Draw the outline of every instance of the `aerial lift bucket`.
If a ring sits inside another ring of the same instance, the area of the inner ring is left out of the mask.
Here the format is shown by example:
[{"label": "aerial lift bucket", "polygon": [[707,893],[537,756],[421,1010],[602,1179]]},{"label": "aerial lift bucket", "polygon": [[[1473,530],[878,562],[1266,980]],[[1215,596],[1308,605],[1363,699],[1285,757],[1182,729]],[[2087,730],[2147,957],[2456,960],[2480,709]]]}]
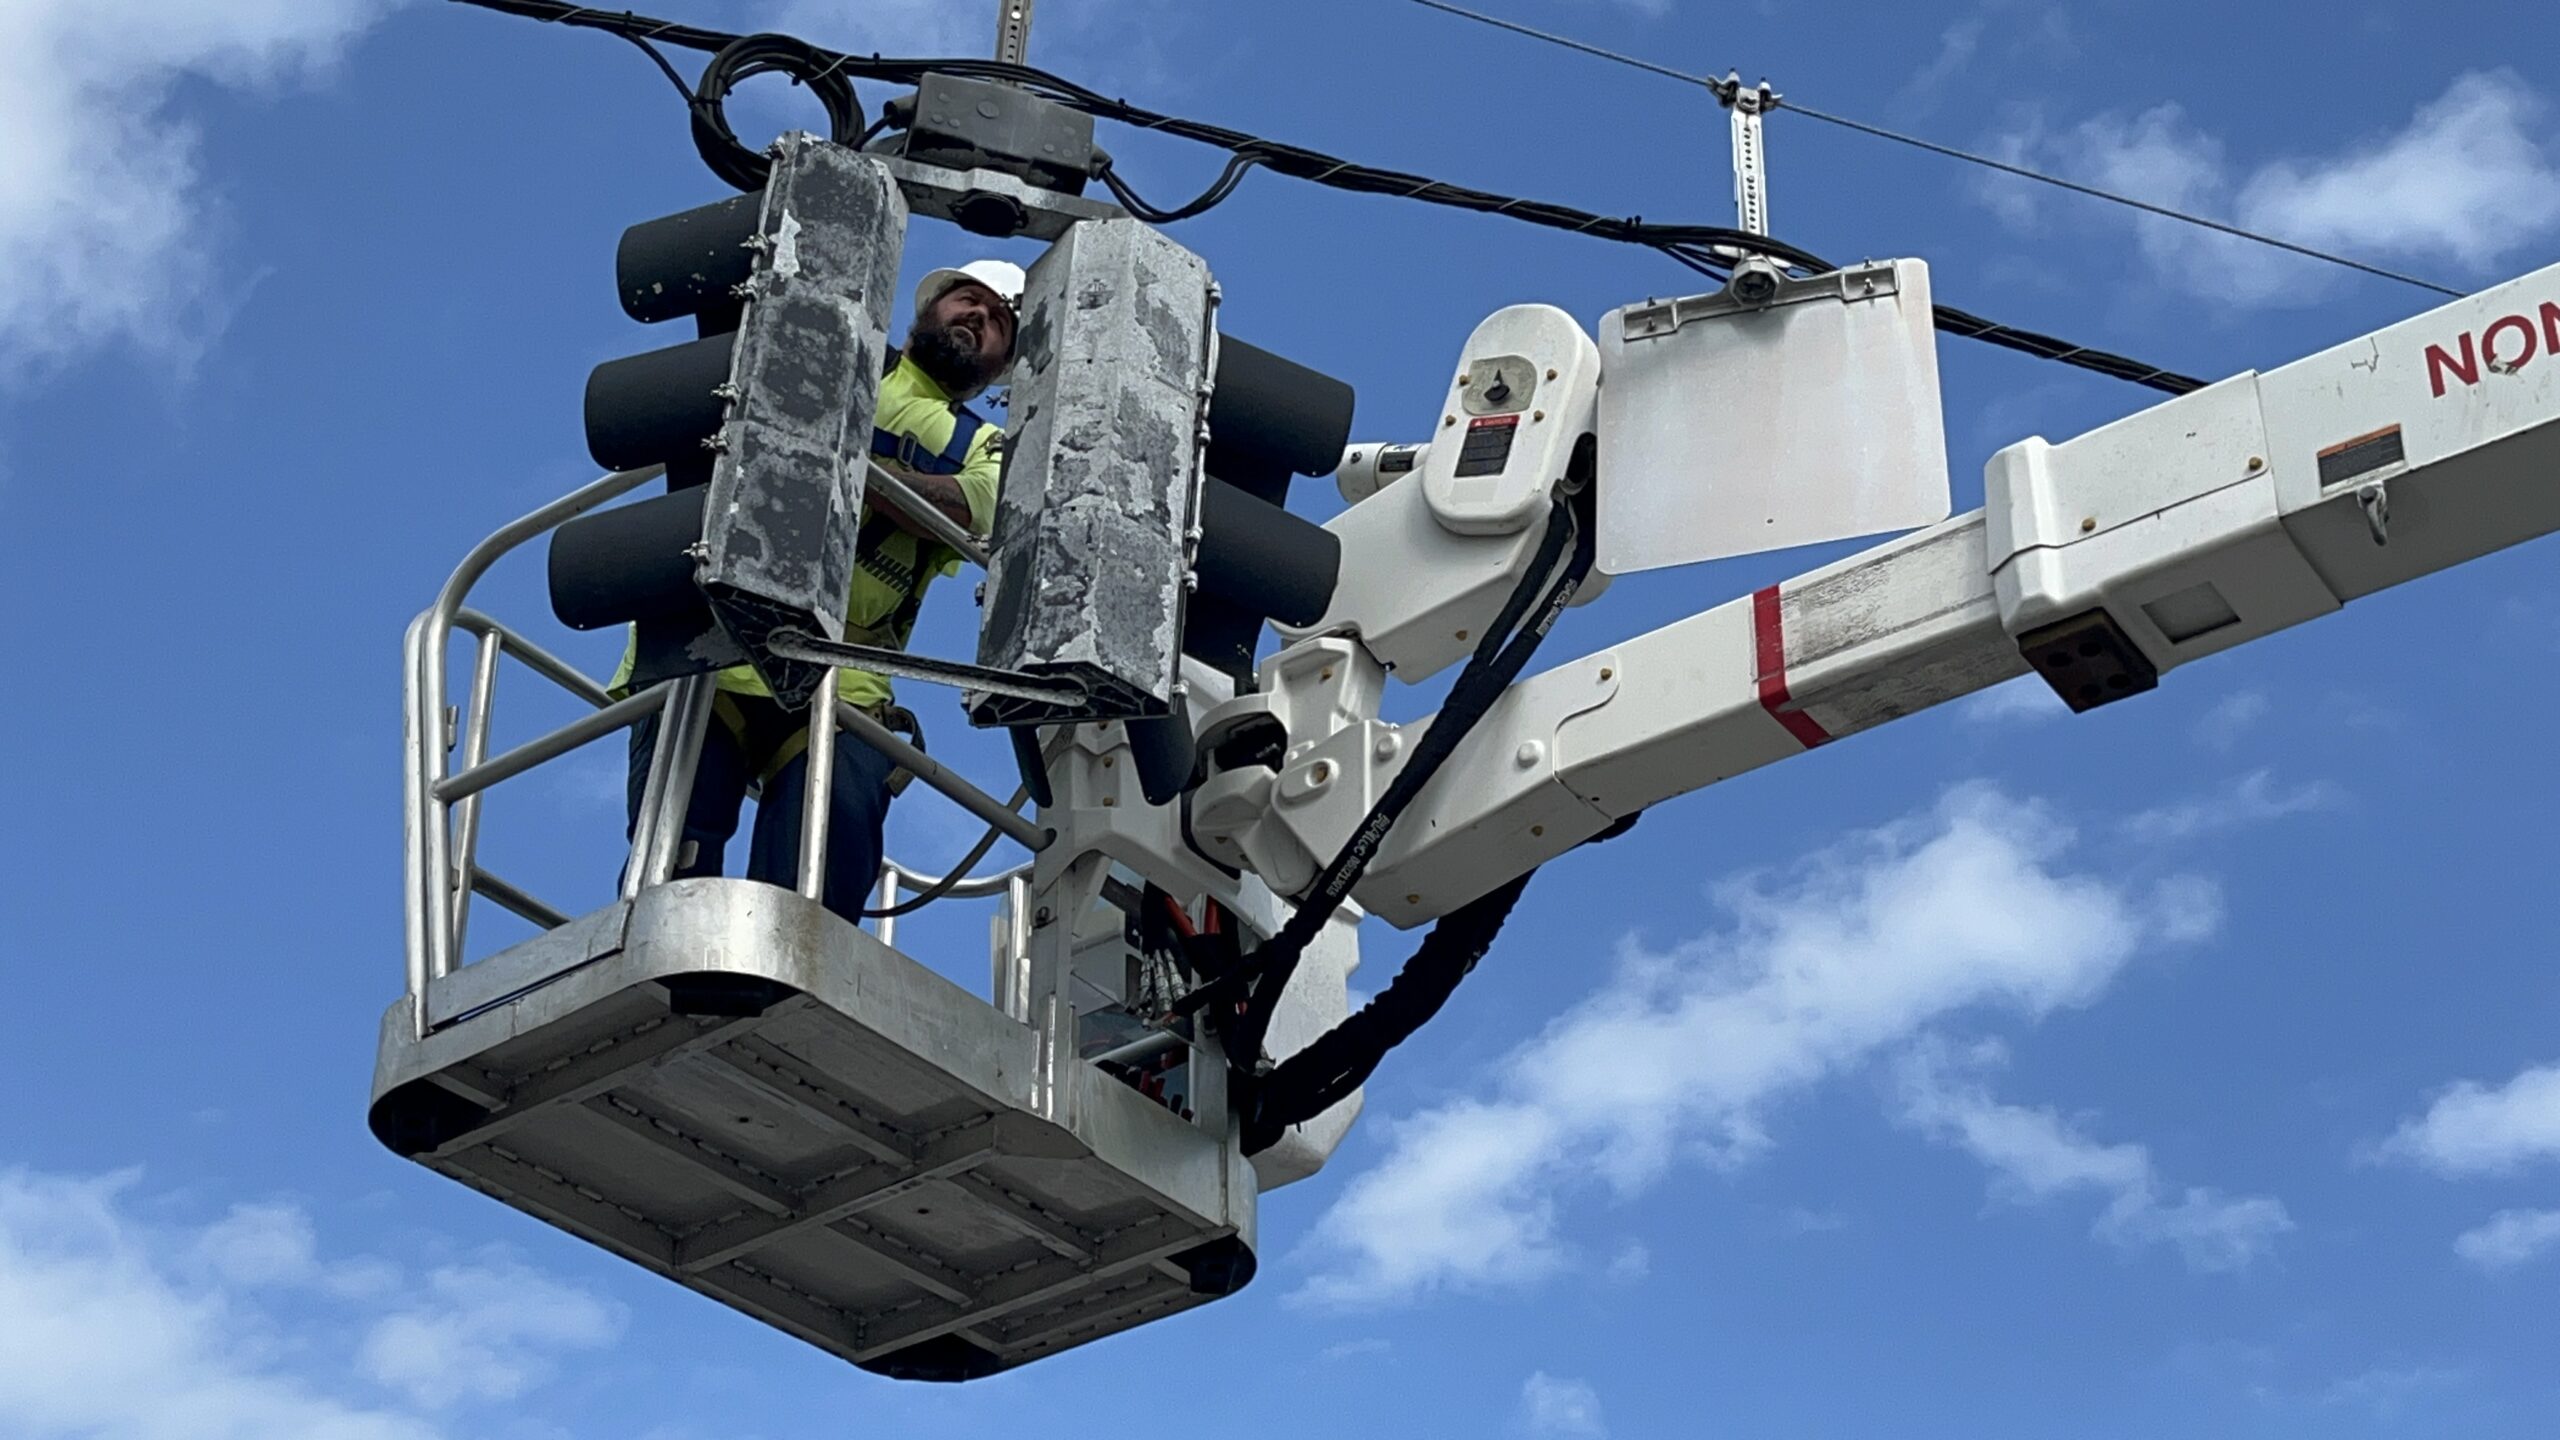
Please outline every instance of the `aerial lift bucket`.
[{"label": "aerial lift bucket", "polygon": [[1200,1127],[1048,1042],[1049,1029],[1019,1022],[797,894],[747,880],[697,879],[663,884],[444,977],[385,1015],[369,1120],[393,1151],[868,1369],[901,1378],[967,1380],[1233,1293],[1253,1275],[1257,1179],[1232,1138]]}]

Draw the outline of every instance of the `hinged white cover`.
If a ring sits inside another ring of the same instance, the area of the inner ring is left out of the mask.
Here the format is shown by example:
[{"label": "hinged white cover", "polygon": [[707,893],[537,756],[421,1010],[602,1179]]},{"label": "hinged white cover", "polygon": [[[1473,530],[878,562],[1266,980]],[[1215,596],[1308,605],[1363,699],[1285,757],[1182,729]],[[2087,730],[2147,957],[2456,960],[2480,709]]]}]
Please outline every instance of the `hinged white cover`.
[{"label": "hinged white cover", "polygon": [[1928,274],[1925,262],[1901,259],[1786,283],[1777,302],[1763,309],[1740,309],[1723,293],[1620,307],[1601,321],[1599,570],[1621,574],[1922,527],[1948,518],[1951,501]]}]

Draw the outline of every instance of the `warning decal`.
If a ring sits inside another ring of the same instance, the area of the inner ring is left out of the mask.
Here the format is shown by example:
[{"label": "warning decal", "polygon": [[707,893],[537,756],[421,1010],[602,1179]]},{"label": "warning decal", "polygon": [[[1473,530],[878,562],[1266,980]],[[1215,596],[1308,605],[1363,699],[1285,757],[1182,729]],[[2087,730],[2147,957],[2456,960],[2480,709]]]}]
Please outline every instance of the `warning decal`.
[{"label": "warning decal", "polygon": [[1505,469],[1518,431],[1519,415],[1512,414],[1480,417],[1470,422],[1454,473],[1456,478],[1472,478],[1498,475]]}]

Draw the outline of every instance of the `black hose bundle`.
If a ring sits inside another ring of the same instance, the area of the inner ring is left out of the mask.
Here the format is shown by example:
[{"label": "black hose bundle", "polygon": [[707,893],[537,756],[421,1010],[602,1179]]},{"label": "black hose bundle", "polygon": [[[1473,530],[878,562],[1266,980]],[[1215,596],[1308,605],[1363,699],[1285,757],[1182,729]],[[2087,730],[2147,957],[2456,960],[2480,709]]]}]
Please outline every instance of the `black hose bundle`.
[{"label": "black hose bundle", "polygon": [[1242,1150],[1249,1156],[1270,1147],[1292,1126],[1317,1117],[1362,1086],[1386,1055],[1434,1017],[1488,950],[1535,871],[1529,872],[1441,918],[1387,988],[1352,1016],[1254,1082],[1242,1104]]},{"label": "black hose bundle", "polygon": [[[1254,1063],[1273,1012],[1306,947],[1348,897],[1398,819],[1520,672],[1591,569],[1597,537],[1581,511],[1590,502],[1587,488],[1579,496],[1553,500],[1546,531],[1528,569],[1407,762],[1331,863],[1320,873],[1280,931],[1226,975],[1187,994],[1175,1007],[1176,1015],[1204,1010],[1243,991],[1243,1014],[1231,1022],[1210,1009],[1211,1017],[1226,1033],[1231,1063],[1243,1068]],[[1543,585],[1547,594],[1535,620],[1522,626]],[[1568,544],[1574,552],[1561,571],[1556,567]],[[1581,465],[1592,448],[1587,438],[1576,459]]]}]

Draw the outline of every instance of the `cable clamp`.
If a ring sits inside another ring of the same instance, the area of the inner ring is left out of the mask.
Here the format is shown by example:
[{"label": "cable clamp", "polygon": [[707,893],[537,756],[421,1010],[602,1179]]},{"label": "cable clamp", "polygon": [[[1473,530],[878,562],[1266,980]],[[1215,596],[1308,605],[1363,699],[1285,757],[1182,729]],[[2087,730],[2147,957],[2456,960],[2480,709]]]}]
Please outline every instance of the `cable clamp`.
[{"label": "cable clamp", "polygon": [[1765,78],[1756,86],[1744,86],[1737,71],[1729,71],[1727,76],[1713,87],[1721,104],[1727,108],[1739,108],[1749,114],[1765,114],[1784,105],[1783,96],[1773,88]]},{"label": "cable clamp", "polygon": [[[1623,311],[1623,339],[1630,342],[1667,336],[1688,324],[1747,311],[1822,300],[1851,304],[1888,298],[1898,293],[1898,276],[1892,261],[1873,262],[1810,276],[1794,277],[1759,270],[1747,261],[1735,271],[1734,283],[1712,294],[1675,298]],[[1753,284],[1742,283],[1749,272],[1760,276]]]}]

